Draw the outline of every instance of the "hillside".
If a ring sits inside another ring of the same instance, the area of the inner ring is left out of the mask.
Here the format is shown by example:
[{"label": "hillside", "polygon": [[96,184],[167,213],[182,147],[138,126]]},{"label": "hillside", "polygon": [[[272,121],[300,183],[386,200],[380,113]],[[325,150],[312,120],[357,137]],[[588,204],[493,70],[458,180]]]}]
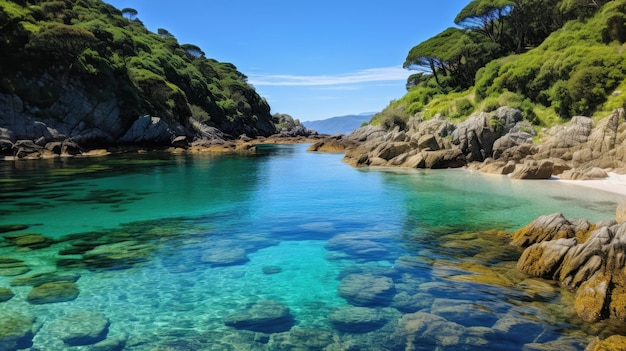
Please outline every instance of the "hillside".
[{"label": "hillside", "polygon": [[[268,136],[276,132],[268,104],[247,82],[246,76],[233,65],[207,58],[201,48],[192,44],[182,44],[164,28],[157,33],[149,32],[138,18],[139,14],[133,9],[119,10],[99,0],[58,1],[24,0],[0,0],[0,138],[0,151],[6,155],[17,140],[28,139],[42,145],[52,141],[71,140],[83,147],[90,147],[115,144],[171,144],[174,139],[191,141],[199,137],[232,136]],[[159,117],[145,119],[140,116]]]},{"label": "hillside", "polygon": [[314,130],[321,134],[337,134],[335,133],[349,134],[353,131],[358,128],[364,123],[368,122],[375,113],[360,113],[362,114],[333,117],[324,120],[308,121],[302,123],[307,129]]},{"label": "hillside", "polygon": [[564,123],[576,115],[605,116],[612,110],[626,105],[626,58],[624,54],[626,37],[626,0],[605,1],[565,0],[538,1],[532,0],[507,0],[499,2],[488,0],[473,0],[456,16],[455,26],[415,46],[407,55],[404,67],[418,71],[407,82],[407,94],[394,102],[373,118],[372,123],[390,127],[396,125],[404,126],[410,116],[416,116],[428,119],[438,115],[451,120],[462,120],[473,113],[482,111],[489,112],[503,106],[517,107],[523,111],[524,118],[538,127]]}]

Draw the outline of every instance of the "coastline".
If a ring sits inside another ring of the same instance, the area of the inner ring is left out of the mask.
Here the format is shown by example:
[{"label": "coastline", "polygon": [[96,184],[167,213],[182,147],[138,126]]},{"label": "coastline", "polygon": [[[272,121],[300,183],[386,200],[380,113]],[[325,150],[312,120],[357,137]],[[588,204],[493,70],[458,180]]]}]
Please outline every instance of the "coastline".
[{"label": "coastline", "polygon": [[551,179],[565,184],[569,184],[577,186],[582,187],[618,194],[626,196],[626,175],[609,172],[609,177],[604,179],[592,180],[565,180],[555,176],[554,175]]}]

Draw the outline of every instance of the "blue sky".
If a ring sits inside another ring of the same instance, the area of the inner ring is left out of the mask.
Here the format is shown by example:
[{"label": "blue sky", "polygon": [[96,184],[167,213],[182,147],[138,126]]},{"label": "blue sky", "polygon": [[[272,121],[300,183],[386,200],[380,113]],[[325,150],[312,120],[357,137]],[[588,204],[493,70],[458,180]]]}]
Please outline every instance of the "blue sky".
[{"label": "blue sky", "polygon": [[190,43],[200,46],[208,57],[233,64],[248,77],[249,81],[270,104],[273,113],[287,113],[303,121],[318,120],[342,115],[381,111],[393,99],[400,98],[405,92],[405,80],[412,72],[402,69],[402,65],[410,48],[455,24],[452,19],[470,0],[410,1],[406,0],[369,1],[339,0],[292,1],[280,0],[187,0],[176,2],[169,0],[104,0],[119,9],[129,7],[137,10],[139,18],[151,32],[163,27],[173,34],[181,44]]}]

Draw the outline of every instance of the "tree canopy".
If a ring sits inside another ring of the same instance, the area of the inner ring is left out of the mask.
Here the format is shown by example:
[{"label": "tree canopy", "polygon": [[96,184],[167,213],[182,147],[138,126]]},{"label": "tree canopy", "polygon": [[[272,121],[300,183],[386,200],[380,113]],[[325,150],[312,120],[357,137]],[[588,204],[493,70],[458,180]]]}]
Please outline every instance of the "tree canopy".
[{"label": "tree canopy", "polygon": [[407,54],[404,67],[418,72],[407,79],[407,95],[389,104],[389,111],[397,120],[397,111],[402,108],[406,114],[420,114],[427,117],[439,113],[455,116],[473,106],[489,110],[505,104],[523,109],[528,119],[535,123],[541,123],[558,118],[567,118],[579,114],[588,115],[618,107],[626,107],[626,57],[623,52],[626,41],[626,0],[473,0],[454,18],[458,27],[451,27],[413,47]]}]

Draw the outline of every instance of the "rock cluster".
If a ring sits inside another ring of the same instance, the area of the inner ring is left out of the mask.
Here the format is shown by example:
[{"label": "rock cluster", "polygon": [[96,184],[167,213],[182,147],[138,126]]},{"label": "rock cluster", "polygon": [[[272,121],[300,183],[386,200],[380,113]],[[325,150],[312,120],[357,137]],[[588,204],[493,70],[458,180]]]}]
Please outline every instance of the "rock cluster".
[{"label": "rock cluster", "polygon": [[512,108],[502,107],[493,112],[475,114],[457,125],[439,116],[429,120],[410,118],[405,129],[398,128],[388,131],[381,127],[368,126],[358,129],[348,136],[332,136],[311,146],[310,151],[345,151],[344,161],[354,166],[384,166],[418,168],[451,168],[469,166],[485,173],[506,174],[515,179],[546,179],[558,174],[562,179],[599,179],[607,177],[607,170],[622,172],[626,166],[626,123],[624,109],[617,109],[609,116],[594,124],[591,118],[581,116],[573,117],[569,123],[543,130],[541,139],[537,144],[532,140],[538,137],[534,127],[522,119],[522,111]]},{"label": "rock cluster", "polygon": [[[75,84],[67,84],[62,90],[58,98],[43,113],[38,107],[30,105],[14,94],[0,94],[0,157],[23,159],[33,159],[90,154],[92,149],[105,148],[133,148],[137,147],[158,148],[177,148],[184,149],[209,147],[215,152],[215,145],[227,145],[227,151],[234,147],[237,135],[248,135],[252,137],[308,137],[318,133],[306,129],[300,122],[287,115],[281,115],[276,122],[277,126],[268,121],[258,121],[253,127],[246,125],[231,125],[219,126],[222,130],[189,117],[186,121],[147,115],[138,117],[132,121],[123,120],[119,107],[120,103],[115,97],[105,101],[92,101],[81,87]],[[53,78],[44,76],[43,80]],[[227,128],[230,134],[223,132]]]},{"label": "rock cluster", "polygon": [[626,247],[626,223],[618,223],[614,221],[592,224],[584,220],[568,220],[559,213],[546,216],[542,216],[530,224],[514,233],[512,244],[525,248],[517,264],[518,270],[529,275],[559,281],[561,285],[576,291],[575,310],[582,319],[589,322],[595,322],[602,319],[613,318],[622,321],[626,320]]}]

